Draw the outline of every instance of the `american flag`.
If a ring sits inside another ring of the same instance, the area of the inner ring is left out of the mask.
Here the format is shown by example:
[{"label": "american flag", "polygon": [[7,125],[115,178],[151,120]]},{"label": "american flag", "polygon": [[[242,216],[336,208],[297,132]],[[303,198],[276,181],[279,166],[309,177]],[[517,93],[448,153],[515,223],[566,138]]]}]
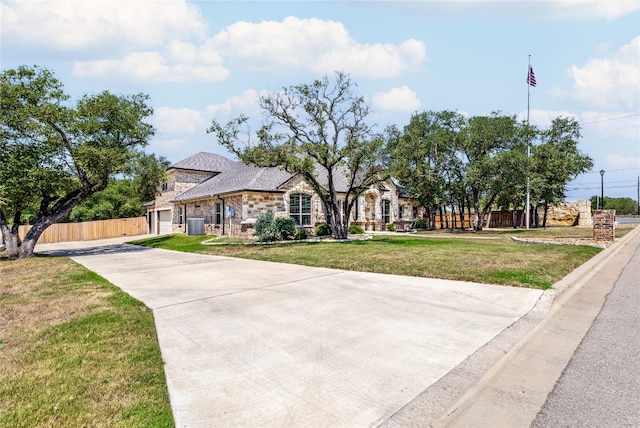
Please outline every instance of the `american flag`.
[{"label": "american flag", "polygon": [[529,72],[527,78],[527,83],[532,86],[535,87],[536,87],[536,80],[534,72],[531,66],[529,66]]}]

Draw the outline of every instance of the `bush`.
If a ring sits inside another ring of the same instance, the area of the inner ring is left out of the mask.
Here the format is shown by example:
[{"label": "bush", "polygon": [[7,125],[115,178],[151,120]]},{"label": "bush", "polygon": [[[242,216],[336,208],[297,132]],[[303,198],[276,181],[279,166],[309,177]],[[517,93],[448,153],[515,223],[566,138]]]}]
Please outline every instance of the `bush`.
[{"label": "bush", "polygon": [[351,225],[350,227],[349,225],[348,232],[350,234],[364,234],[364,230],[361,226],[357,225]]},{"label": "bush", "polygon": [[332,230],[329,224],[325,223],[321,223],[316,227],[315,234],[318,236],[327,236],[332,234]]},{"label": "bush", "polygon": [[254,228],[255,227],[254,235],[257,236],[260,242],[276,241],[280,240],[289,239],[296,234],[296,227],[294,219],[281,217],[274,218],[273,213],[262,213],[258,215]]},{"label": "bush", "polygon": [[395,224],[391,223],[387,223],[389,224],[386,224],[386,230],[389,231],[394,232],[396,231],[396,227]]},{"label": "bush", "polygon": [[422,219],[416,219],[413,223],[412,228],[417,229],[427,229],[427,223]]},{"label": "bush", "polygon": [[308,233],[303,229],[299,229],[295,234],[294,239],[297,240],[306,240],[308,237]]},{"label": "bush", "polygon": [[274,221],[276,230],[277,230],[280,236],[280,239],[289,239],[293,237],[296,233],[297,228],[296,227],[296,223],[294,219],[289,217],[285,218],[286,217],[277,217]]}]

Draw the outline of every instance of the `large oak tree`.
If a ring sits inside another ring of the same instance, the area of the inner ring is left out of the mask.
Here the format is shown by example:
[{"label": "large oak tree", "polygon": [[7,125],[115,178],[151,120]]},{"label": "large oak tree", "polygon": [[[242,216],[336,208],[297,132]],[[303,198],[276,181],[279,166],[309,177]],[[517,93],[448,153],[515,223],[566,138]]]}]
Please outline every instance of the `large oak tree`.
[{"label": "large oak tree", "polygon": [[[293,86],[260,97],[260,102],[266,121],[256,134],[256,143],[251,142],[252,135],[243,128],[248,122],[248,117],[242,116],[223,125],[214,120],[208,131],[216,136],[218,142],[237,155],[243,162],[261,167],[279,167],[292,174],[300,174],[310,185],[322,201],[327,220],[335,238],[344,239],[348,234],[348,220],[356,198],[371,186],[381,182],[388,177],[383,172],[383,139],[367,121],[370,111],[363,98],[354,92],[355,85],[345,73],[337,72],[334,79],[325,77],[312,83]],[[338,198],[339,181],[345,184],[344,211]]]},{"label": "large oak tree", "polygon": [[[48,69],[22,66],[16,69],[4,71],[0,77],[0,229],[10,259],[32,256],[37,239],[47,227],[69,214],[74,207],[97,192],[105,189],[113,177],[130,172],[133,164],[131,160],[142,155],[141,151],[154,131],[153,127],[144,121],[152,114],[152,109],[147,105],[148,97],[142,94],[118,95],[105,91],[95,95],[85,95],[74,103],[69,102],[70,97],[63,91],[63,85]],[[17,228],[21,224],[23,212],[34,205],[37,212],[34,224],[21,242]]]}]

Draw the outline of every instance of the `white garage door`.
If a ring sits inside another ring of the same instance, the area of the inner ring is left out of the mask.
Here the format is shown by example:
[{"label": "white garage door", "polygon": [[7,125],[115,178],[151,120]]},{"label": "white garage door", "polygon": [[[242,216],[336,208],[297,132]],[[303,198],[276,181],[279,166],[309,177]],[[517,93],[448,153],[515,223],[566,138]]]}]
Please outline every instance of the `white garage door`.
[{"label": "white garage door", "polygon": [[167,234],[172,233],[172,218],[170,209],[165,211],[158,211],[159,225],[159,234]]}]

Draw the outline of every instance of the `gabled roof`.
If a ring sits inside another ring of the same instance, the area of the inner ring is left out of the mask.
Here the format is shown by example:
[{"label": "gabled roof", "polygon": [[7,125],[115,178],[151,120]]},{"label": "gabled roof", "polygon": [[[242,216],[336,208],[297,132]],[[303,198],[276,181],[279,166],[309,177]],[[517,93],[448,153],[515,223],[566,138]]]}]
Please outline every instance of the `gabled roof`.
[{"label": "gabled roof", "polygon": [[[192,188],[176,196],[173,200],[175,202],[200,199],[242,191],[282,192],[282,186],[296,176],[276,168],[257,167],[238,162],[234,162],[223,156],[211,153],[200,152],[170,166],[169,168],[203,171],[207,172],[218,173],[196,185]],[[333,175],[335,188],[337,192],[343,193],[348,191],[349,185],[346,171],[344,167],[336,169]],[[321,185],[328,185],[328,173],[323,168],[317,167],[315,173]]]},{"label": "gabled roof", "polygon": [[200,152],[170,166],[168,169],[179,169],[199,171],[210,172],[222,172],[234,167],[239,163],[217,154],[204,152]]},{"label": "gabled roof", "polygon": [[232,168],[226,170],[217,175],[210,178],[190,189],[176,196],[173,201],[181,201],[204,198],[219,195],[240,191],[264,191],[277,192],[282,184],[289,180],[292,176],[288,173],[277,168],[262,168],[246,165],[239,162],[235,162]]}]

